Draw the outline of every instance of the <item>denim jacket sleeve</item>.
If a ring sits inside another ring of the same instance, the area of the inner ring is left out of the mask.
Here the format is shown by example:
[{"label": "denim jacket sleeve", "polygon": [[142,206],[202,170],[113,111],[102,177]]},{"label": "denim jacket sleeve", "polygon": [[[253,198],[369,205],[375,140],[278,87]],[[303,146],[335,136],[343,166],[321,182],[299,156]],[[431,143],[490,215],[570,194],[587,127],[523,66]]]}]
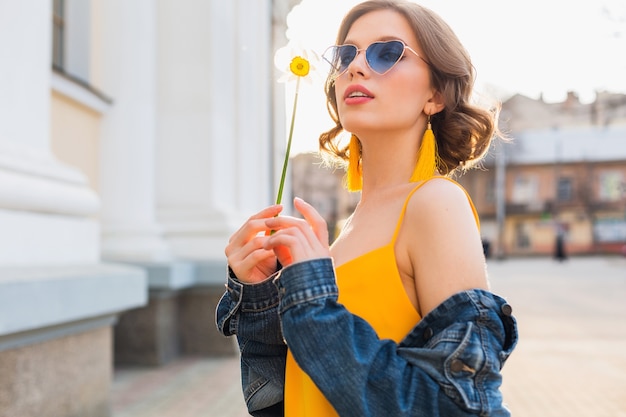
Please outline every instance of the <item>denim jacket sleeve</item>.
[{"label": "denim jacket sleeve", "polygon": [[277,289],[273,282],[274,274],[262,283],[251,285],[240,282],[229,268],[227,288],[219,302],[216,311],[216,319],[218,330],[226,336],[236,335],[241,355],[241,376],[244,396],[249,412],[254,416],[277,415],[274,410],[282,410],[286,356],[287,349],[281,331],[278,312],[279,297]]},{"label": "denim jacket sleeve", "polygon": [[[282,270],[275,281],[279,290],[282,330],[290,350],[301,368],[308,374],[342,417],[392,416],[445,417],[477,415],[486,416],[510,416],[500,393],[501,377],[500,370],[517,343],[517,326],[510,307],[502,298],[483,290],[470,290],[453,295],[422,319],[400,344],[387,340],[380,340],[372,327],[362,319],[350,313],[337,302],[337,290],[332,259],[326,258],[294,264]],[[302,329],[306,329],[306,337],[302,336]]]}]

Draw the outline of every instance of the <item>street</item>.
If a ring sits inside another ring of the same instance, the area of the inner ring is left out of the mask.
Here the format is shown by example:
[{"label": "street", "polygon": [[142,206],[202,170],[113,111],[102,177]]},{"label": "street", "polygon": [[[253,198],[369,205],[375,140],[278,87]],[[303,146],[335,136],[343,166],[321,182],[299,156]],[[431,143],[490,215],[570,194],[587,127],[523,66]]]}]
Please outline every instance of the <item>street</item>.
[{"label": "street", "polygon": [[[518,321],[521,342],[503,369],[504,382],[502,389],[505,401],[515,417],[626,417],[626,258],[611,257],[605,258],[581,257],[560,262],[547,258],[489,260],[488,269],[492,290],[508,300]],[[113,417],[243,417],[247,415],[240,388],[238,360],[234,357],[224,358],[186,358],[164,367],[152,369],[116,369],[112,391]]]}]

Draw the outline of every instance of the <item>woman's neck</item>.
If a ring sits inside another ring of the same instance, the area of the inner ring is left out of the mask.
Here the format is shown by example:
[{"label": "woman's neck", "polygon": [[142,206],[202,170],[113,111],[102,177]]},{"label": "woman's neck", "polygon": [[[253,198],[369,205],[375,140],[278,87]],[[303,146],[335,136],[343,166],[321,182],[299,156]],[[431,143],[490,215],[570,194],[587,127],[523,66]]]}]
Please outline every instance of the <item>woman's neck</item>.
[{"label": "woman's neck", "polygon": [[362,199],[381,190],[408,183],[414,169],[417,157],[417,153],[419,148],[419,142],[406,137],[385,137],[369,138],[362,140],[362,158],[363,180]]}]

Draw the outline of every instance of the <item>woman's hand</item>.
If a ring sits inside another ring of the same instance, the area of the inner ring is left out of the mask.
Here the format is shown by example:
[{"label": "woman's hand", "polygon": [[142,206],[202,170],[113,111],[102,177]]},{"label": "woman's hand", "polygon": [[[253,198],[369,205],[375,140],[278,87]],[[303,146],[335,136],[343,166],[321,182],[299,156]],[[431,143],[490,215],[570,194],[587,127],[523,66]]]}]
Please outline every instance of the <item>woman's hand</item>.
[{"label": "woman's hand", "polygon": [[294,205],[297,211],[301,213],[304,219],[285,216],[276,217],[265,220],[265,227],[276,232],[264,241],[264,249],[273,251],[282,265],[287,266],[293,263],[319,258],[330,257],[328,229],[325,220],[313,207],[299,198],[294,198]]},{"label": "woman's hand", "polygon": [[275,272],[277,267],[277,258],[273,250],[264,247],[269,237],[265,235],[268,230],[266,225],[266,221],[278,215],[284,208],[280,205],[275,205],[267,208],[250,217],[231,237],[228,244],[225,249],[225,253],[230,267],[240,281],[247,283],[257,283],[262,281]]}]

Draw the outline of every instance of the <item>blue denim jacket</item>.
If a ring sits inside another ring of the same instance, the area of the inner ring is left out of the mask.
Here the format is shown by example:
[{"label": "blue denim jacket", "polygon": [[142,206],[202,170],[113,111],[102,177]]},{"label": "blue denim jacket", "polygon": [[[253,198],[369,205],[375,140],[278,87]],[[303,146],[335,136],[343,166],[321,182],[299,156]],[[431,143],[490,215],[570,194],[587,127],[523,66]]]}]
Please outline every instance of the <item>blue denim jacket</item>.
[{"label": "blue denim jacket", "polygon": [[218,305],[216,315],[218,328],[225,336],[237,335],[241,354],[242,385],[249,412],[254,415],[281,416],[282,412],[286,344],[299,365],[311,378],[341,416],[386,416],[447,417],[477,415],[484,416],[510,416],[500,392],[502,366],[513,350],[518,340],[517,326],[509,305],[502,298],[487,291],[477,289],[456,293],[424,317],[400,343],[380,339],[368,323],[347,311],[337,300],[338,293],[332,260],[325,258],[290,265],[260,284],[248,285],[240,282],[230,272],[226,291]]}]

